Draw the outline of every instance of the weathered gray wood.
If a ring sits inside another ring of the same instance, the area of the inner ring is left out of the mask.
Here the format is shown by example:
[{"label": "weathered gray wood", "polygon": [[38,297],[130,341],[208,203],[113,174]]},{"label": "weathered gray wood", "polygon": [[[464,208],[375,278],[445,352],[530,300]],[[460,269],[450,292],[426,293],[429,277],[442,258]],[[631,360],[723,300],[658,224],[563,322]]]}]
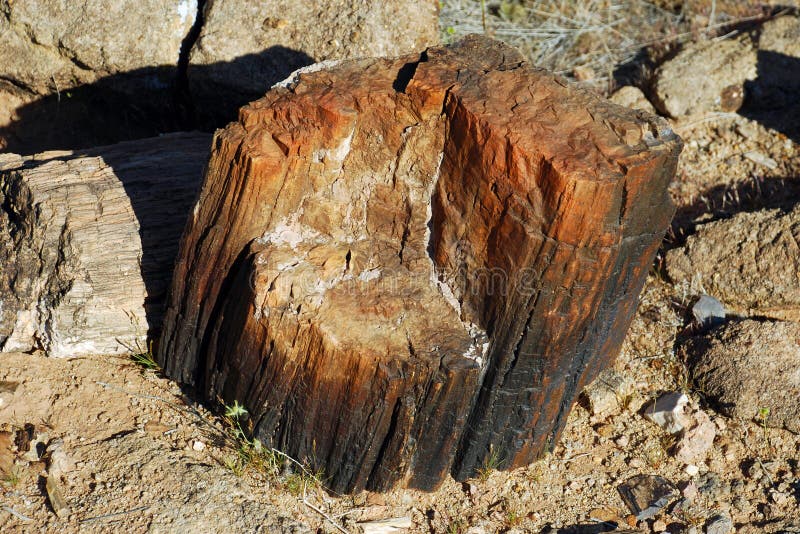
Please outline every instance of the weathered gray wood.
[{"label": "weathered gray wood", "polygon": [[210,135],[198,133],[180,133],[82,151],[47,152],[33,156],[4,155],[0,160],[0,351],[20,351],[43,350],[53,356],[120,353],[147,346],[147,335],[159,327],[165,293],[169,282],[178,241],[195,197],[209,149]]}]

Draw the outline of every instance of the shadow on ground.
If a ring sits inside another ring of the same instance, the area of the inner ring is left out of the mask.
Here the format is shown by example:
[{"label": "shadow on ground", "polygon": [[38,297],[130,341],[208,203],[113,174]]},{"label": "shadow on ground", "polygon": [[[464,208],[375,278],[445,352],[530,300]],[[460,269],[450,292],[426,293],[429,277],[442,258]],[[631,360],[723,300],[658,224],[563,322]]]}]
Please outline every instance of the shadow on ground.
[{"label": "shadow on ground", "polygon": [[759,51],[757,57],[757,79],[745,83],[745,104],[739,112],[742,116],[760,123],[766,127],[779,132],[791,139],[796,143],[800,143],[800,59],[772,51]]},{"label": "shadow on ground", "polygon": [[[280,46],[273,46],[260,53],[241,56],[229,62],[188,66],[191,83],[187,82],[187,72],[175,66],[145,68],[107,77],[92,83],[37,99],[17,110],[17,119],[7,126],[0,128],[0,141],[6,141],[5,151],[28,154],[54,149],[81,149],[152,136],[167,132],[193,130],[212,131],[235,119],[239,107],[262,96],[274,84],[284,79],[296,69],[314,63],[314,59],[303,52]],[[261,88],[253,91],[236,89],[243,86]],[[235,83],[225,84],[224,79],[233,79]]]}]

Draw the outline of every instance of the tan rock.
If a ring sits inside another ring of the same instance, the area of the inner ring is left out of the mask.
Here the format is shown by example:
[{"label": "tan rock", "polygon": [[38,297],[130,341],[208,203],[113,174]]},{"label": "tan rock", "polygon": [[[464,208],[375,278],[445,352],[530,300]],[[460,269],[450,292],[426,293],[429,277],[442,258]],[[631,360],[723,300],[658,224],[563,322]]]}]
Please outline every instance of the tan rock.
[{"label": "tan rock", "polygon": [[656,113],[655,109],[642,91],[638,87],[632,86],[624,86],[617,90],[610,96],[610,100],[615,103],[632,109],[637,109],[649,112],[650,113]]},{"label": "tan rock", "polygon": [[800,432],[800,324],[792,322],[778,322],[746,320],[726,324],[701,337],[690,340],[685,349],[691,355],[689,368],[692,378],[699,389],[726,415],[747,420],[756,420],[773,427],[784,427],[794,432]]},{"label": "tan rock", "polygon": [[667,272],[671,279],[691,293],[707,293],[722,301],[728,310],[740,314],[792,320],[800,320],[800,222],[800,204],[791,211],[768,210],[752,213],[740,213],[729,219],[705,224],[698,227],[697,232],[688,238],[684,247],[669,251],[667,255]]},{"label": "tan rock", "polygon": [[691,114],[715,111],[735,111],[742,104],[743,86],[746,81],[755,79],[757,75],[757,66],[756,50],[748,40],[740,38],[694,43],[689,45],[657,69],[654,84],[654,104],[661,112],[676,118]]}]

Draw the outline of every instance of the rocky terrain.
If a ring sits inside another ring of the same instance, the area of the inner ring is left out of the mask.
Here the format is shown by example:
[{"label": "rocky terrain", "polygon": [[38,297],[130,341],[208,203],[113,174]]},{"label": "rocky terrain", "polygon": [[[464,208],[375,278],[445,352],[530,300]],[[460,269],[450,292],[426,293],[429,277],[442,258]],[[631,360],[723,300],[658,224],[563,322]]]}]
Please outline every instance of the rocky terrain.
[{"label": "rocky terrain", "polygon": [[[116,356],[54,359],[38,354],[0,354],[0,529],[4,532],[54,531],[209,532],[433,532],[438,533],[543,532],[800,533],[800,316],[800,148],[800,107],[794,95],[800,84],[800,18],[792,11],[707,35],[688,36],[651,66],[643,66],[635,84],[609,92],[613,101],[666,115],[685,142],[677,177],[669,189],[679,210],[639,299],[639,308],[615,364],[584,392],[554,450],[530,466],[504,471],[504,457],[491,458],[476,478],[461,484],[449,479],[433,494],[409,490],[341,496],[324,490],[324,474],[312,473],[276,452],[266,453],[238,432],[248,418],[234,407],[200,406],[189,393],[160,375],[144,349],[137,359]],[[500,18],[501,6],[531,4],[505,2],[491,8],[490,17]]]}]

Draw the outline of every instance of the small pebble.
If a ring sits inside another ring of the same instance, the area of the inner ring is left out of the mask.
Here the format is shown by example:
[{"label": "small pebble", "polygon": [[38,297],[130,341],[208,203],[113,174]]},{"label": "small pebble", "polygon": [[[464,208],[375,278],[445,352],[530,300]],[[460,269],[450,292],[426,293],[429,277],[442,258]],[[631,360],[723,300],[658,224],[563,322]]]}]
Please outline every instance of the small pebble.
[{"label": "small pebble", "polygon": [[206,447],[205,443],[199,440],[195,440],[194,442],[193,440],[192,446],[193,450],[199,452],[203,451]]},{"label": "small pebble", "polygon": [[695,476],[699,473],[699,467],[693,464],[689,464],[684,469],[687,475],[694,477]]},{"label": "small pebble", "polygon": [[666,531],[667,527],[666,523],[662,520],[657,520],[653,523],[652,527],[652,531],[655,532],[662,532]]}]

